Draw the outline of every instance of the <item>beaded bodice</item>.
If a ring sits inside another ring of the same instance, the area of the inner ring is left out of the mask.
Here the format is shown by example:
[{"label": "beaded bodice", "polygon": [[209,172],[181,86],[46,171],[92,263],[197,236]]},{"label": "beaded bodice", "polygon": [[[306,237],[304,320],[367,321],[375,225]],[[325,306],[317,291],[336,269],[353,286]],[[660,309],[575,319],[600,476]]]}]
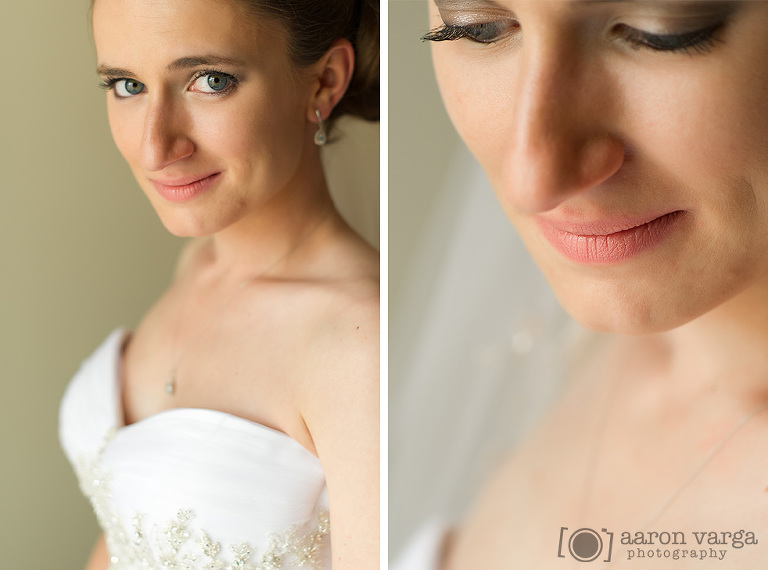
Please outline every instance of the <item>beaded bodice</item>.
[{"label": "beaded bodice", "polygon": [[318,459],[286,434],[233,415],[209,409],[172,409],[124,427],[121,408],[120,359],[123,331],[117,330],[85,361],[72,381],[62,401],[60,416],[60,435],[65,452],[75,468],[83,493],[89,498],[105,535],[113,570],[146,568],[284,570],[299,568],[327,569],[331,567],[327,492],[322,468]]}]

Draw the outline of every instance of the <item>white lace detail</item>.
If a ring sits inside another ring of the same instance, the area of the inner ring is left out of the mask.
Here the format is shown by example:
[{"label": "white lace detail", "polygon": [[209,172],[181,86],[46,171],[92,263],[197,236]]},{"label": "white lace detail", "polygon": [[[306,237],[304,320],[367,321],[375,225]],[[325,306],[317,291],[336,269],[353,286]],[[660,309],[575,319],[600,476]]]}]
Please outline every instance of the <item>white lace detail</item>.
[{"label": "white lace detail", "polygon": [[[302,534],[300,525],[294,525],[282,532],[270,534],[266,550],[260,554],[247,543],[229,545],[225,548],[209,536],[205,530],[195,528],[190,524],[195,516],[191,509],[182,509],[162,527],[155,525],[148,531],[144,527],[144,515],[135,512],[131,521],[131,529],[127,530],[123,521],[112,505],[111,474],[104,466],[102,456],[117,432],[112,429],[94,458],[81,457],[76,466],[81,489],[90,500],[101,527],[104,531],[111,562],[110,570],[158,569],[203,570],[281,570],[286,564],[322,569],[321,548],[330,530],[328,509],[318,513],[316,526],[312,532]],[[180,552],[187,545],[195,545],[192,552]]]}]

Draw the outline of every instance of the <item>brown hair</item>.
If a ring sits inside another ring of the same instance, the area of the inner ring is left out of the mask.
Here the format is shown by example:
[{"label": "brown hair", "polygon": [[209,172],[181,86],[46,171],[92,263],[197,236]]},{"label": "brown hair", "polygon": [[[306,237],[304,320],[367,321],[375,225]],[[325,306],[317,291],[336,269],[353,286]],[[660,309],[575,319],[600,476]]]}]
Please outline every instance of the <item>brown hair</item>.
[{"label": "brown hair", "polygon": [[308,65],[320,59],[337,39],[345,38],[350,41],[355,51],[356,61],[354,73],[346,93],[330,115],[330,120],[346,114],[374,121],[379,119],[379,0],[232,0],[244,5],[256,16],[274,17],[285,24],[289,35],[289,51],[294,62],[300,66]]}]

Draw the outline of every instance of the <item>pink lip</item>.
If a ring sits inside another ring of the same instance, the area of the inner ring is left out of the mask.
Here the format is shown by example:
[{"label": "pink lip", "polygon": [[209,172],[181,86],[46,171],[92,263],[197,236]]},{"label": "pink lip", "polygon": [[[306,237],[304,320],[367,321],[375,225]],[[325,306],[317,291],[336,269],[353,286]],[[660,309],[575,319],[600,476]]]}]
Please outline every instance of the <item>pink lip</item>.
[{"label": "pink lip", "polygon": [[191,200],[202,194],[210,188],[218,178],[221,173],[217,172],[210,174],[175,179],[163,180],[158,180],[150,179],[158,193],[167,200],[173,202],[183,202]]},{"label": "pink lip", "polygon": [[685,212],[679,210],[656,216],[647,216],[638,220],[607,220],[588,223],[569,223],[537,218],[540,227],[545,236],[556,249],[571,260],[586,264],[603,264],[619,262],[634,256],[664,241],[674,230],[685,216]]}]

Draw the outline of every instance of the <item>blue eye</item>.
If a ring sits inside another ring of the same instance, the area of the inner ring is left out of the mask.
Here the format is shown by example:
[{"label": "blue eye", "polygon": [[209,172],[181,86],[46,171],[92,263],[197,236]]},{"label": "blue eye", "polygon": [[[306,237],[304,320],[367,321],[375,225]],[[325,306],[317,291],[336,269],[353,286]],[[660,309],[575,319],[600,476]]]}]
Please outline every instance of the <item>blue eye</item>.
[{"label": "blue eye", "polygon": [[124,99],[132,97],[141,94],[145,89],[145,85],[142,83],[134,79],[120,78],[106,78],[99,84],[102,88],[108,91],[114,91],[116,97]]},{"label": "blue eye", "polygon": [[229,80],[225,77],[217,75],[209,75],[207,81],[209,87],[215,91],[220,91],[225,90],[229,83]]},{"label": "blue eye", "polygon": [[211,94],[222,94],[227,92],[233,88],[237,82],[235,77],[225,73],[208,71],[204,71],[197,74],[191,87],[192,91]]},{"label": "blue eye", "polygon": [[120,79],[113,84],[115,92],[118,97],[125,98],[137,95],[143,92],[145,88],[144,84],[133,79]]}]

